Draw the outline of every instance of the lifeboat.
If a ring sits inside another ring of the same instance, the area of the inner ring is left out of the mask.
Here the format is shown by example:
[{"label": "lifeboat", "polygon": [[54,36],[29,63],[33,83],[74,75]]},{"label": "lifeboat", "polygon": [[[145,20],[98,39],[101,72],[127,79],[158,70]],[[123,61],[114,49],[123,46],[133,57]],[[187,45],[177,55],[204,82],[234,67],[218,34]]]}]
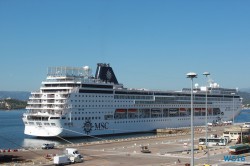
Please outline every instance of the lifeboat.
[{"label": "lifeboat", "polygon": [[116,109],[116,111],[114,112],[119,113],[126,113],[127,109]]},{"label": "lifeboat", "polygon": [[136,113],[137,111],[137,109],[128,109],[128,113]]},{"label": "lifeboat", "polygon": [[186,112],[186,108],[180,108],[179,111],[182,112]]}]

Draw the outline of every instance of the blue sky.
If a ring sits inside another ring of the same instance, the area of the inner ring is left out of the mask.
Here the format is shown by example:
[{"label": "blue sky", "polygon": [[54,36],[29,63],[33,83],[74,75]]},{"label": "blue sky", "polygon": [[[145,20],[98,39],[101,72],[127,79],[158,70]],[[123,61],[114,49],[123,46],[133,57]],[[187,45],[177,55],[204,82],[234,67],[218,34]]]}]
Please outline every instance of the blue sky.
[{"label": "blue sky", "polygon": [[184,0],[94,0],[90,1],[84,0],[44,0],[40,1],[0,0],[0,73],[1,79],[0,90],[7,90],[30,91],[36,90],[40,87],[40,83],[46,78],[47,66],[72,66],[79,67],[87,65],[92,67],[94,73],[97,63],[103,62],[110,63],[116,74],[118,81],[131,88],[143,88],[152,89],[175,90],[190,86],[190,81],[186,77],[186,73],[192,71],[198,73],[198,78],[194,80],[201,85],[205,85],[205,77],[201,74],[205,71],[209,71],[213,80],[217,82],[223,87],[236,88],[250,88],[250,1],[244,0],[212,0],[208,1],[192,0],[188,1]]}]

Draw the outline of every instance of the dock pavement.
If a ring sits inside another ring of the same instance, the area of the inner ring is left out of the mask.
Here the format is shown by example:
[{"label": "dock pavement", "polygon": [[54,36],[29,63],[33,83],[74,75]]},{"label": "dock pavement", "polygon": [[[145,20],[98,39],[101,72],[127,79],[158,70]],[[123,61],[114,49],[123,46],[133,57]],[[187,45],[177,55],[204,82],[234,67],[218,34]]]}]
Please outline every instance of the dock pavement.
[{"label": "dock pavement", "polygon": [[[4,161],[0,161],[0,165],[13,166],[11,165],[20,166],[25,165],[29,166],[34,165],[48,166],[53,165],[53,156],[57,154],[63,154],[64,148],[76,148],[84,158],[84,163],[74,163],[73,166],[82,166],[80,165],[89,166],[128,166],[132,165],[143,166],[173,166],[188,165],[190,162],[190,133],[178,133],[176,134],[162,134],[154,136],[120,139],[99,141],[88,143],[84,143],[61,145],[58,146],[54,149],[44,150],[40,148],[26,149],[21,149],[16,152],[11,151],[9,152],[1,152],[0,155],[10,156]],[[218,146],[210,147],[209,150],[200,150],[197,148],[198,144],[198,139],[205,136],[205,132],[201,130],[195,133],[194,140],[195,147],[194,154],[194,161],[196,166],[201,166],[208,163],[214,166],[226,166],[250,164],[250,158],[247,153],[244,161],[232,162],[224,161],[224,156],[228,156],[228,146]],[[224,126],[216,126],[211,128],[208,134],[216,134],[221,137]],[[147,146],[152,153],[141,153],[141,146]]]}]

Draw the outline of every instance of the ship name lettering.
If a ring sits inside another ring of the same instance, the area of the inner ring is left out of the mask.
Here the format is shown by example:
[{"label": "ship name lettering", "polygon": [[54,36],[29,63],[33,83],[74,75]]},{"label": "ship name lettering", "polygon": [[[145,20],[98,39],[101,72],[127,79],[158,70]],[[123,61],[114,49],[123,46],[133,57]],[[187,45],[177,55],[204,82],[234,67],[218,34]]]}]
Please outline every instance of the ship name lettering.
[{"label": "ship name lettering", "polygon": [[110,123],[106,122],[103,122],[99,123],[95,123],[95,130],[103,130],[108,129],[108,124]]}]

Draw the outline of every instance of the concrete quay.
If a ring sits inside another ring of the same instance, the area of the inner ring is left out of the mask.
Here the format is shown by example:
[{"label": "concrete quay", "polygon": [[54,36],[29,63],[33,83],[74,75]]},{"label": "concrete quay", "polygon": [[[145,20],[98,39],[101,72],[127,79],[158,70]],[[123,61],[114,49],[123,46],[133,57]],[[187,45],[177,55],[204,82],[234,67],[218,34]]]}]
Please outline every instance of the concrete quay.
[{"label": "concrete quay", "polygon": [[[99,141],[90,143],[86,143],[62,145],[50,150],[34,149],[20,150],[17,152],[0,153],[0,154],[11,155],[15,156],[8,162],[0,162],[0,165],[53,165],[53,160],[48,159],[50,154],[63,154],[63,150],[68,147],[72,147],[77,148],[84,157],[84,163],[71,164],[75,166],[85,165],[90,166],[119,166],[117,165],[126,166],[131,165],[160,166],[164,166],[185,165],[186,163],[190,163],[190,156],[189,152],[190,148],[190,134],[180,133],[182,134],[173,134],[153,136],[114,140],[104,141]],[[201,166],[207,162],[207,154],[209,154],[209,163],[218,166],[225,166],[250,164],[250,157],[246,156],[245,161],[233,162],[224,162],[224,156],[228,155],[228,147],[219,146],[211,147],[208,153],[204,150],[195,149],[195,165]],[[209,134],[213,134],[222,135],[223,129],[224,126],[217,126],[212,128]],[[196,132],[194,142],[197,148],[199,137],[204,137],[205,133],[203,132]],[[142,145],[146,145],[150,149],[151,153],[142,153],[140,150]]]}]

